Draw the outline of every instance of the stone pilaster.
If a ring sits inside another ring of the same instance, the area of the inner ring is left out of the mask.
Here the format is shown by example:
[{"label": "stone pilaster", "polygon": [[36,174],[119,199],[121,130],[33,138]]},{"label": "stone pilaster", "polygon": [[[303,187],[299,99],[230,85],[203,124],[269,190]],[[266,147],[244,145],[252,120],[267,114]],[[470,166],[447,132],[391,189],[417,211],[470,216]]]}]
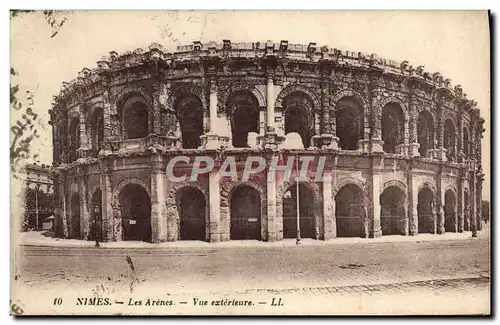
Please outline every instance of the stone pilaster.
[{"label": "stone pilaster", "polygon": [[209,115],[210,113],[209,120],[209,133],[202,135],[202,146],[206,149],[217,149],[220,147],[219,138],[216,131],[218,118],[217,117],[218,96],[217,93],[217,84],[214,76],[209,79]]},{"label": "stone pilaster", "polygon": [[109,97],[109,93],[110,92],[106,91],[103,94],[103,115],[104,135],[104,139],[107,139],[111,137],[114,133],[112,129],[111,117],[114,113],[115,109],[114,108],[114,102],[113,105],[110,101]]},{"label": "stone pilaster", "polygon": [[457,163],[461,163],[465,162],[465,155],[463,149],[463,112],[459,109],[460,112],[458,118],[458,129],[456,142],[457,144],[457,148],[455,152],[457,153]]},{"label": "stone pilaster", "polygon": [[70,236],[69,229],[69,225],[70,225],[68,216],[66,194],[67,193],[66,188],[66,182],[65,177],[66,176],[62,175],[59,178],[59,196],[61,205],[60,209],[62,226],[62,234],[64,238],[68,238]]},{"label": "stone pilaster", "polygon": [[[376,94],[374,92],[374,85],[371,85],[370,102],[371,119],[373,119],[369,125],[371,126],[371,130],[368,131],[370,135],[370,153],[380,153],[384,152],[383,150],[382,129],[381,125],[382,113],[382,109],[379,104],[377,100]],[[367,132],[365,129],[365,134]]]},{"label": "stone pilaster", "polygon": [[[330,96],[329,91],[330,91],[328,83],[324,82],[321,84],[322,96],[322,126],[321,139],[322,147],[331,149],[338,150],[338,143],[339,139],[332,133],[331,119],[330,114]],[[332,118],[335,119],[335,116]]]},{"label": "stone pilaster", "polygon": [[85,151],[90,149],[91,147],[90,143],[88,142],[89,138],[87,135],[86,111],[86,106],[84,105],[80,105],[79,124],[79,128],[80,134],[79,136],[80,146],[78,150],[81,152],[80,156],[83,156]]},{"label": "stone pilaster", "polygon": [[149,133],[158,135],[162,135],[162,104],[161,102],[163,89],[166,87],[160,82],[158,82],[153,85],[152,100],[153,100],[152,111],[152,132]]},{"label": "stone pilaster", "polygon": [[102,207],[102,235],[103,241],[112,241],[121,240],[121,238],[116,239],[115,232],[115,222],[113,212],[113,201],[110,176],[111,170],[105,166],[104,162],[101,162],[101,171],[100,184]]},{"label": "stone pilaster", "polygon": [[409,210],[410,212],[409,205],[409,199],[406,199],[404,203],[404,217],[402,221],[401,219],[402,227],[402,233],[400,233],[404,236],[408,236],[410,232],[410,220],[408,214]]},{"label": "stone pilaster", "polygon": [[439,235],[445,233],[445,218],[443,206],[444,202],[444,191],[442,185],[442,165],[440,165],[439,168],[438,173],[436,176],[436,185],[437,191],[436,196],[437,194],[436,201],[436,221],[437,227],[436,231]]},{"label": "stone pilaster", "polygon": [[151,158],[151,169],[150,173],[151,181],[151,219],[152,241],[155,243],[163,242],[167,241],[167,214],[165,200],[165,186],[166,178],[164,166],[162,158],[160,155],[153,155]]},{"label": "stone pilaster", "polygon": [[408,190],[407,194],[408,200],[408,210],[407,210],[409,222],[409,235],[414,236],[418,234],[418,208],[417,210],[418,202],[418,182],[415,181],[413,177],[413,163],[410,159],[409,163],[407,175],[407,185]]},{"label": "stone pilaster", "polygon": [[278,136],[275,129],[275,112],[274,108],[276,97],[274,89],[274,71],[267,71],[266,98],[266,131],[264,139],[264,148],[269,149],[278,149]]},{"label": "stone pilaster", "polygon": [[79,195],[80,203],[80,233],[78,237],[85,240],[88,238],[90,231],[90,215],[88,207],[89,206],[88,201],[88,193],[87,186],[85,180],[85,176],[81,175],[78,180],[79,189],[80,193]]},{"label": "stone pilaster", "polygon": [[475,172],[475,161],[473,161],[473,169],[471,173],[472,181],[473,183],[471,191],[471,203],[470,219],[471,223],[472,237],[477,237],[477,178]]},{"label": "stone pilaster", "polygon": [[221,242],[220,223],[220,200],[221,202],[220,193],[220,178],[215,168],[209,174],[209,215],[210,225],[209,223],[210,230],[210,234],[209,238],[210,242]]},{"label": "stone pilaster", "polygon": [[445,161],[447,160],[446,155],[446,151],[447,151],[444,147],[444,109],[442,99],[438,99],[438,101],[436,104],[438,114],[437,119],[437,128],[435,132],[436,139],[435,144],[436,142],[435,151],[435,160]]},{"label": "stone pilaster", "polygon": [[279,240],[278,236],[277,217],[277,201],[276,176],[276,172],[271,172],[267,174],[267,186],[266,190],[267,196],[267,207],[268,229],[268,241],[274,241]]},{"label": "stone pilaster", "polygon": [[335,207],[335,201],[333,195],[332,189],[331,172],[330,170],[324,170],[324,177],[326,180],[322,182],[323,204],[323,216],[324,224],[323,229],[324,233],[323,236],[324,240],[332,239],[337,237],[336,230]]},{"label": "stone pilaster", "polygon": [[275,100],[274,87],[273,73],[268,73],[267,77],[266,92],[266,132],[271,132],[275,131],[274,124],[274,104]]},{"label": "stone pilaster", "polygon": [[462,170],[458,171],[460,173],[457,186],[458,190],[457,207],[457,231],[461,233],[462,232],[464,231],[464,183],[465,181],[464,176]]},{"label": "stone pilaster", "polygon": [[480,231],[482,230],[482,180],[483,182],[482,176],[484,175],[480,174],[477,177],[477,191],[476,195],[477,201],[477,230]]},{"label": "stone pilaster", "polygon": [[418,116],[417,103],[414,95],[410,95],[409,98],[409,157],[416,157],[420,156],[419,149],[420,145],[418,141],[418,127],[417,129]]},{"label": "stone pilaster", "polygon": [[380,155],[376,155],[372,157],[372,172],[371,183],[369,189],[370,200],[372,203],[372,211],[371,213],[372,217],[369,237],[374,238],[382,236],[381,223],[381,217],[380,190],[381,186],[380,171],[382,161],[381,160],[382,157]]}]

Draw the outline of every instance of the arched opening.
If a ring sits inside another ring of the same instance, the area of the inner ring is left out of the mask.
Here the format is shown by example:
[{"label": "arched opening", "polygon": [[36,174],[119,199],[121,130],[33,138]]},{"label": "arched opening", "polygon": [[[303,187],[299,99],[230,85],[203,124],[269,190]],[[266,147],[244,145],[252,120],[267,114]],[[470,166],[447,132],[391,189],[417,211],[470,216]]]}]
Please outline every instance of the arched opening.
[{"label": "arched opening", "polygon": [[444,208],[445,218],[445,232],[456,232],[457,228],[456,229],[457,224],[456,219],[456,200],[454,192],[451,190],[447,190],[445,193],[445,204]]},{"label": "arched opening", "polygon": [[236,148],[243,148],[248,147],[248,132],[259,132],[259,108],[257,99],[250,92],[242,90],[231,94],[227,101],[227,112],[231,119],[232,145]]},{"label": "arched opening", "polygon": [[93,240],[97,240],[102,241],[102,193],[100,189],[97,189],[92,196],[91,201],[91,210],[90,208],[91,214],[91,236]]},{"label": "arched opening", "polygon": [[198,149],[201,145],[201,137],[203,134],[203,112],[202,103],[197,96],[190,94],[180,98],[175,102],[174,107],[177,113],[181,130],[182,142],[182,147],[185,149]]},{"label": "arched opening", "polygon": [[72,118],[70,124],[69,138],[70,136],[69,143],[70,148],[69,157],[69,162],[72,162],[78,159],[78,153],[77,151],[80,146],[80,126],[79,119],[77,118]]},{"label": "arched opening", "polygon": [[471,147],[469,134],[468,129],[464,127],[463,130],[463,151],[466,159],[469,159],[471,154],[470,151]]},{"label": "arched opening", "polygon": [[428,187],[424,187],[418,194],[418,203],[417,207],[418,217],[418,233],[434,233],[434,196],[432,191]]},{"label": "arched opening", "polygon": [[249,186],[240,186],[234,190],[231,196],[230,203],[230,208],[231,226],[230,231],[231,239],[254,239],[261,240],[261,200],[259,192],[255,189]]},{"label": "arched opening", "polygon": [[365,216],[364,199],[364,194],[361,188],[353,184],[349,184],[342,187],[335,197],[336,205],[336,209],[335,213],[336,217],[337,237],[362,237],[365,235],[364,224]]},{"label": "arched opening", "polygon": [[[299,196],[300,230],[301,238],[316,238],[315,227],[315,211],[314,206],[315,204],[314,195],[310,188],[304,184],[299,184]],[[283,196],[283,238],[296,238],[297,234],[297,188],[296,184],[289,187]]]},{"label": "arched opening", "polygon": [[358,141],[363,139],[364,127],[364,117],[363,108],[360,102],[356,99],[352,97],[344,97],[336,103],[336,133],[339,138],[339,145],[342,150],[358,150]]},{"label": "arched opening", "polygon": [[420,145],[419,150],[420,156],[430,158],[430,150],[434,148],[434,127],[433,118],[431,114],[427,111],[422,111],[419,116],[417,127],[418,137],[418,141]]},{"label": "arched opening", "polygon": [[123,120],[122,124],[123,126],[123,134],[125,139],[134,139],[147,137],[149,133],[148,114],[149,114],[147,105],[145,103],[142,97],[130,97],[124,104],[121,111]]},{"label": "arched opening", "polygon": [[149,195],[144,188],[136,184],[128,184],[123,188],[119,194],[119,199],[123,231],[123,240],[134,240],[151,242],[151,203]]},{"label": "arched opening", "polygon": [[396,153],[396,146],[403,144],[404,140],[404,117],[403,112],[400,106],[394,103],[389,103],[383,107],[382,114],[382,139],[384,142],[383,146],[384,152],[391,153]]},{"label": "arched opening", "polygon": [[447,151],[446,153],[448,162],[449,161],[456,161],[455,144],[456,139],[455,132],[456,134],[455,128],[453,122],[449,119],[448,118],[445,122],[444,127],[444,146]]},{"label": "arched opening", "polygon": [[71,227],[70,238],[80,238],[80,201],[79,194],[75,193],[71,195]]},{"label": "arched opening", "polygon": [[310,145],[311,138],[314,134],[313,102],[309,96],[301,92],[293,92],[285,97],[283,101],[285,131],[285,135],[294,132],[300,134],[304,148],[308,148]]},{"label": "arched opening", "polygon": [[103,148],[102,146],[104,138],[104,131],[103,114],[103,110],[100,106],[93,111],[91,122],[92,148],[94,153],[95,157],[99,151]]},{"label": "arched opening", "polygon": [[405,194],[398,186],[390,186],[380,195],[381,211],[381,226],[383,235],[397,235],[404,234],[404,227],[406,215],[405,210]]},{"label": "arched opening", "polygon": [[198,189],[191,187],[185,187],[180,189],[176,196],[176,204],[180,219],[180,231],[179,238],[182,240],[205,240],[206,224],[205,225],[206,203],[204,194]]},{"label": "arched opening", "polygon": [[469,193],[468,189],[465,189],[464,194],[464,230],[466,231],[470,231],[470,200]]}]

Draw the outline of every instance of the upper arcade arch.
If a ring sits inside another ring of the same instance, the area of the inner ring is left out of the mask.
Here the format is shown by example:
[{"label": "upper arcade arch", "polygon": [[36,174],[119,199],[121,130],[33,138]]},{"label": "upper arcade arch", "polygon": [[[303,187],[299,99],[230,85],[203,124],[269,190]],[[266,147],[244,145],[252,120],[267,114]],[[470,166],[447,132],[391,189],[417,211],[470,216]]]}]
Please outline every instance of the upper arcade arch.
[{"label": "upper arcade arch", "polygon": [[462,149],[466,159],[470,159],[472,155],[472,147],[471,136],[470,132],[469,127],[464,125],[462,132],[463,136],[463,147]]},{"label": "upper arcade arch", "polygon": [[118,111],[122,128],[122,134],[124,139],[134,139],[147,137],[149,133],[150,113],[151,108],[147,100],[139,93],[128,93],[126,97],[123,98],[118,107]]},{"label": "upper arcade arch", "polygon": [[319,110],[321,107],[319,96],[316,93],[316,92],[306,86],[294,83],[287,86],[279,93],[276,99],[275,104],[275,108],[284,109],[284,101],[287,96],[293,93],[297,92],[305,94],[312,102],[312,109]]},{"label": "upper arcade arch", "polygon": [[432,158],[430,149],[431,150],[435,148],[434,142],[435,140],[435,121],[433,116],[428,110],[424,110],[420,112],[418,118],[417,127],[418,143],[420,144],[419,148],[419,152],[422,157]]},{"label": "upper arcade arch", "polygon": [[311,139],[314,134],[314,128],[315,124],[314,117],[314,105],[313,101],[308,94],[301,91],[297,91],[287,94],[283,101],[285,135],[294,132],[298,133],[301,137],[304,148],[308,148],[311,143]]},{"label": "upper arcade arch", "polygon": [[77,151],[80,146],[80,122],[78,117],[73,117],[70,119],[69,128],[69,145],[70,149],[69,156],[69,160],[70,162],[75,161],[78,157],[78,155]]},{"label": "upper arcade arch", "polygon": [[237,83],[230,86],[225,90],[220,90],[220,96],[218,100],[219,106],[218,111],[220,112],[225,110],[228,117],[231,112],[227,111],[228,106],[227,105],[229,98],[235,93],[245,92],[251,94],[256,101],[259,108],[266,108],[266,100],[265,96],[258,88],[253,85],[244,83]]},{"label": "upper arcade arch", "polygon": [[443,145],[444,147],[447,151],[446,153],[448,161],[456,161],[456,129],[455,124],[452,119],[448,118],[445,120],[444,127],[444,141]]},{"label": "upper arcade arch", "polygon": [[152,97],[148,91],[144,87],[136,85],[126,85],[115,93],[114,100],[115,104],[118,108],[122,106],[129,98],[134,97],[138,97],[143,99],[145,105],[149,108],[152,107]]},{"label": "upper arcade arch", "polygon": [[102,106],[98,106],[94,108],[90,117],[90,124],[89,122],[91,128],[90,132],[91,136],[91,147],[95,154],[101,149],[102,149],[102,145],[104,140],[104,112]]},{"label": "upper arcade arch", "polygon": [[176,113],[177,118],[179,122],[182,140],[182,147],[185,149],[196,149],[201,146],[201,137],[203,134],[203,104],[199,97],[191,93],[177,98],[173,107]]},{"label": "upper arcade arch", "polygon": [[363,104],[357,97],[347,96],[339,99],[335,104],[336,134],[339,139],[339,145],[342,150],[358,150],[358,141],[364,139],[364,111]]},{"label": "upper arcade arch", "polygon": [[241,148],[248,147],[248,133],[251,132],[259,133],[259,104],[258,100],[253,93],[247,90],[239,90],[232,93],[227,97],[226,104],[226,116],[228,116],[231,124],[232,144],[235,148]]},{"label": "upper arcade arch", "polygon": [[382,130],[382,139],[384,142],[383,146],[384,152],[391,153],[397,153],[397,146],[404,144],[405,132],[405,121],[404,106],[399,106],[401,105],[392,101],[385,104],[382,108],[382,116],[381,120]]}]

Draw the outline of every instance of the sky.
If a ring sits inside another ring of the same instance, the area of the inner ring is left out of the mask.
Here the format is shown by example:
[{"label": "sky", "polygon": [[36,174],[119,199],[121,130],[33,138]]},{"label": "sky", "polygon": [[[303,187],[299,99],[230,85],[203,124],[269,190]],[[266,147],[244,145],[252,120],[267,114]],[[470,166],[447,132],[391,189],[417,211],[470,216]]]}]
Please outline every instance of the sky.
[{"label": "sky", "polygon": [[[461,84],[469,99],[477,100],[482,116],[486,121],[483,143],[483,166],[485,177],[483,188],[483,198],[490,199],[490,54],[488,16],[486,11],[408,11],[404,12],[386,11],[267,11],[263,12],[241,11],[162,11],[74,11],[56,14],[55,19],[66,21],[55,36],[41,13],[27,14],[11,19],[11,65],[20,74],[11,81],[20,84],[21,91],[28,90],[33,91],[36,109],[41,115],[41,137],[33,145],[34,151],[40,153],[40,162],[50,164],[52,160],[52,138],[48,112],[51,107],[52,97],[60,92],[62,82],[73,80],[84,67],[96,68],[96,62],[113,51],[120,53],[140,47],[145,49],[153,42],[160,43],[172,53],[177,45],[190,44],[196,40],[206,43],[210,41],[220,42],[225,39],[237,42],[275,41],[286,40],[293,44],[307,44],[315,41],[319,46],[327,45],[331,48],[376,54],[381,57],[398,61],[408,60],[412,66],[424,65],[427,72],[439,72],[446,78],[450,78],[453,85]],[[11,123],[17,118],[16,113],[11,113]]]}]

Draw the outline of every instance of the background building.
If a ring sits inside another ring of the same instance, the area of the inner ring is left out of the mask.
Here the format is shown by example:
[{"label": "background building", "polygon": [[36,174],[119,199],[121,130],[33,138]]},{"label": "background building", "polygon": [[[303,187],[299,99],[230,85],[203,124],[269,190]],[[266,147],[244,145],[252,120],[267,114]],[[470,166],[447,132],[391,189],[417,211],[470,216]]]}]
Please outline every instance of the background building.
[{"label": "background building", "polygon": [[22,181],[25,186],[25,203],[22,230],[32,229],[41,229],[44,222],[49,217],[53,216],[53,208],[54,192],[51,166],[47,165],[27,164],[21,171],[18,176]]},{"label": "background building", "polygon": [[[484,122],[474,101],[467,99],[460,86],[454,86],[440,74],[426,72],[422,67],[380,58],[375,55],[343,51],[325,46],[264,42],[235,44],[225,41],[221,44],[195,42],[169,53],[158,44],[152,44],[147,51],[140,49],[120,55],[113,52],[93,70],[83,69],[76,80],[64,84],[50,112],[53,131],[57,235],[75,238],[87,238],[91,223],[99,219],[104,240],[143,240],[156,242],[197,239],[215,242],[237,239],[279,240],[296,235],[296,185],[283,180],[283,173],[269,179],[265,171],[252,177],[248,182],[217,177],[217,169],[199,177],[196,181],[172,182],[165,175],[166,165],[173,157],[206,155],[221,163],[228,156],[234,156],[241,171],[248,156],[264,156],[269,162],[274,156],[285,162],[289,156],[327,156],[326,172],[333,182],[315,182],[316,164],[312,166],[309,181],[299,183],[301,236],[325,240],[342,236],[377,237],[383,235],[475,231],[480,227],[482,174],[481,159],[481,140]],[[190,173],[191,164],[175,167],[178,174]]]}]

